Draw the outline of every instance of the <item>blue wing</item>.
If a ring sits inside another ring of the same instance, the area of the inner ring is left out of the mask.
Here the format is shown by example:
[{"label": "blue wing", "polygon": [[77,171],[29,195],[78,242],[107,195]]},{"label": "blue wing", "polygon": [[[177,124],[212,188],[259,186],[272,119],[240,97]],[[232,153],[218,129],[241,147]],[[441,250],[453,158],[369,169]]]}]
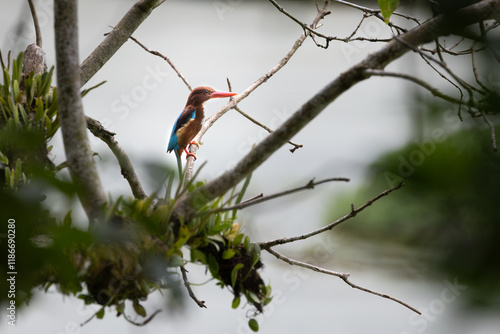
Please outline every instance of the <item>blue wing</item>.
[{"label": "blue wing", "polygon": [[175,151],[179,150],[178,142],[179,140],[178,136],[179,130],[183,127],[190,121],[196,117],[196,110],[191,107],[186,107],[183,111],[179,116],[176,121],[172,130],[171,135],[169,140],[167,152]]}]

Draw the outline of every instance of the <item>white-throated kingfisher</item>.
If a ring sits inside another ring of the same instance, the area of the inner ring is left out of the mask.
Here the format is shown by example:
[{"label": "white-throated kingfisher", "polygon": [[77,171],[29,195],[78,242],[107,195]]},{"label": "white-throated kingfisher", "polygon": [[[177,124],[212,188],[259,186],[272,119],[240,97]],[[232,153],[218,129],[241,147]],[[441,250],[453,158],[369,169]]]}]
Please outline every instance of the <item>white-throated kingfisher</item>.
[{"label": "white-throated kingfisher", "polygon": [[231,97],[238,94],[229,92],[217,91],[209,87],[202,86],[193,89],[189,95],[186,105],[174,124],[169,141],[167,152],[174,151],[177,159],[179,170],[179,174],[181,177],[181,167],[180,158],[184,150],[187,156],[192,156],[196,159],[195,155],[187,151],[188,144],[193,144],[198,145],[198,143],[192,141],[201,129],[204,116],[204,110],[203,103],[210,99],[215,98]]}]

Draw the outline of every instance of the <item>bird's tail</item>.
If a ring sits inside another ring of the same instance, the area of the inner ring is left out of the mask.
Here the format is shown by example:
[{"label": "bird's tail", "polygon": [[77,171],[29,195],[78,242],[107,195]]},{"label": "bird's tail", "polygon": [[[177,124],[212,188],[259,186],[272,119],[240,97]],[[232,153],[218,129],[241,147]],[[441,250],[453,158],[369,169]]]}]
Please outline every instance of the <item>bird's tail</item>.
[{"label": "bird's tail", "polygon": [[177,160],[178,169],[179,177],[180,182],[182,182],[183,179],[182,166],[180,157],[177,151],[175,151],[175,155]]}]

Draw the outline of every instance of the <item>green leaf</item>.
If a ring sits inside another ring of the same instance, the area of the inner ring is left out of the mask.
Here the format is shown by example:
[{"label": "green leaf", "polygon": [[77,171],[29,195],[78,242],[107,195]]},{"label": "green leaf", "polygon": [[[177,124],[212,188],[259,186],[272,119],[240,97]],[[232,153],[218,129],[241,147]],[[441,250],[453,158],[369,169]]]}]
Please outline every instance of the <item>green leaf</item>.
[{"label": "green leaf", "polygon": [[237,234],[234,238],[232,244],[234,245],[238,245],[240,244],[242,240],[245,235],[241,233],[239,234]]},{"label": "green leaf", "polygon": [[390,17],[398,5],[399,1],[400,0],[378,0],[379,7],[386,23],[388,23]]},{"label": "green leaf", "polygon": [[0,162],[6,164],[4,165],[8,165],[9,162],[8,157],[6,157],[1,151],[0,154]]},{"label": "green leaf", "polygon": [[17,184],[21,178],[22,172],[22,163],[20,159],[18,158],[16,162],[16,165],[14,171],[15,172],[14,177],[15,183]]},{"label": "green leaf", "polygon": [[119,314],[123,314],[125,308],[125,304],[126,303],[122,302],[116,305],[116,309]]},{"label": "green leaf", "polygon": [[235,286],[238,275],[238,271],[245,266],[241,263],[238,263],[233,269],[231,273],[231,284],[233,287]]},{"label": "green leaf", "polygon": [[214,255],[210,254],[208,254],[208,258],[207,260],[209,269],[213,277],[219,277],[219,266],[217,261]]},{"label": "green leaf", "polygon": [[102,308],[96,313],[96,317],[99,319],[102,319],[103,318],[105,314],[105,310],[104,307]]},{"label": "green leaf", "polygon": [[251,252],[253,257],[252,268],[260,259],[260,251],[261,253],[260,246],[257,244],[252,244],[251,247]]},{"label": "green leaf", "polygon": [[70,210],[65,216],[62,223],[62,226],[67,228],[71,227],[72,220],[71,215],[72,211]]},{"label": "green leaf", "polygon": [[133,306],[136,313],[141,316],[146,317],[146,311],[144,307],[137,301],[136,300],[133,302]]},{"label": "green leaf", "polygon": [[94,303],[95,301],[93,297],[89,295],[85,294],[79,294],[77,298],[82,299],[84,301],[85,305],[89,305]]},{"label": "green leaf", "polygon": [[249,320],[248,324],[251,330],[255,332],[258,332],[259,328],[258,321],[257,323],[256,319],[253,318]]},{"label": "green leaf", "polygon": [[227,260],[231,258],[235,255],[235,251],[232,249],[227,249],[223,251],[222,256],[223,259]]},{"label": "green leaf", "polygon": [[207,262],[207,259],[205,254],[201,251],[197,249],[191,249],[191,262],[195,263],[193,262],[199,261],[204,264],[208,263]]},{"label": "green leaf", "polygon": [[238,295],[238,297],[235,297],[232,302],[232,308],[234,309],[238,308],[239,305],[241,301],[241,299]]}]

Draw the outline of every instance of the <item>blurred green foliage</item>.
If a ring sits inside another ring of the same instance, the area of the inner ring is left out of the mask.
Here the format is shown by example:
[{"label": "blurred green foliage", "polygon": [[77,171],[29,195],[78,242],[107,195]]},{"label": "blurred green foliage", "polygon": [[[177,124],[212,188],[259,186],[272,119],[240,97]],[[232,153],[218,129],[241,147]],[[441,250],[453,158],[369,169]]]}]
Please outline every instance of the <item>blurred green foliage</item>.
[{"label": "blurred green foliage", "polygon": [[[54,69],[40,75],[22,73],[23,53],[11,62],[2,61],[3,83],[0,87],[0,200],[2,207],[0,218],[2,225],[0,243],[1,254],[8,254],[7,231],[7,221],[15,222],[15,260],[9,269],[7,261],[0,261],[0,279],[5,281],[7,272],[16,271],[15,295],[10,296],[1,284],[0,302],[15,301],[17,307],[27,304],[35,291],[55,286],[61,294],[78,296],[85,304],[97,304],[101,307],[94,317],[103,318],[106,308],[112,307],[127,320],[131,321],[125,312],[126,300],[132,301],[133,312],[144,317],[148,315],[142,303],[152,291],[167,289],[173,291],[172,296],[178,295],[182,280],[178,268],[189,263],[203,264],[219,286],[229,288],[234,295],[232,307],[237,308],[243,295],[255,309],[255,315],[263,311],[263,306],[270,302],[271,287],[265,285],[258,271],[262,266],[259,247],[240,231],[235,211],[220,213],[219,208],[240,202],[250,179],[238,190],[234,189],[227,199],[222,197],[200,208],[196,217],[188,221],[173,215],[173,210],[179,197],[202,186],[204,182],[191,182],[182,188],[172,189],[172,182],[167,187],[166,198],[159,198],[154,194],[147,199],[119,198],[114,201],[110,199],[103,211],[104,221],[99,223],[90,231],[78,228],[69,209],[64,217],[57,219],[52,211],[53,202],[75,198],[78,189],[60,173],[66,164],[55,166],[50,159],[50,140],[59,128],[59,117],[57,111],[57,89],[50,85]],[[154,166],[155,172],[168,173],[164,168]],[[255,320],[248,324],[255,330]]]},{"label": "blurred green foliage", "polygon": [[[485,129],[484,122],[478,126],[448,134],[444,129],[445,124],[436,124],[427,139],[407,145],[395,151],[385,154],[374,162],[369,169],[368,182],[357,191],[366,201],[368,194],[375,194],[394,185],[404,179],[406,186],[380,201],[370,209],[369,214],[361,214],[342,227],[342,231],[364,239],[377,240],[381,243],[397,243],[420,249],[425,255],[431,271],[439,276],[454,277],[468,285],[467,296],[471,303],[487,304],[497,302],[500,294],[500,249],[497,244],[500,231],[500,154],[493,151],[489,129]],[[346,196],[339,202],[352,201],[352,196]],[[330,212],[329,217],[338,217],[338,212]]]}]

